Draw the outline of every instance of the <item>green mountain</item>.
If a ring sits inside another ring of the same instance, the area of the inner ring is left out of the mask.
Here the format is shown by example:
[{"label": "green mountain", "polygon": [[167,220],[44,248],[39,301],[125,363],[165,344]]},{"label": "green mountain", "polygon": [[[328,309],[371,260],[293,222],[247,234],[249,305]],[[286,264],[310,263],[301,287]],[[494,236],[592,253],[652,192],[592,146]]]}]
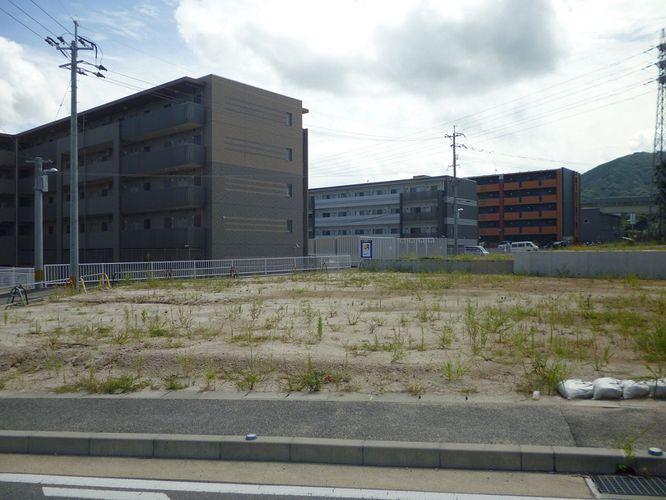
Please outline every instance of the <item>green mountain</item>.
[{"label": "green mountain", "polygon": [[598,166],[582,174],[581,183],[581,195],[583,203],[595,198],[621,196],[645,196],[650,195],[650,190],[654,179],[652,161],[653,153],[639,152],[618,158]]}]

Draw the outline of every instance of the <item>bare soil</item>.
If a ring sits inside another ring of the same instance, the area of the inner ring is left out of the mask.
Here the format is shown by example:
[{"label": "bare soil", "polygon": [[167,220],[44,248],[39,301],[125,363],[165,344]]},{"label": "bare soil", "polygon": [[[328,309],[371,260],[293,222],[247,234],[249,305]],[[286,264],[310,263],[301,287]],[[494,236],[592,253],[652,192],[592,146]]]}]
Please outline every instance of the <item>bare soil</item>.
[{"label": "bare soil", "polygon": [[37,390],[113,392],[147,389],[290,391],[303,390],[350,391],[366,393],[407,392],[414,394],[482,394],[512,397],[538,390],[548,395],[563,376],[592,379],[604,375],[634,379],[662,373],[666,364],[665,344],[666,288],[661,281],[551,278],[347,271],[272,277],[186,281],[159,281],[115,287],[76,295],[60,290],[43,302],[5,309],[0,324],[0,388],[7,390]]}]

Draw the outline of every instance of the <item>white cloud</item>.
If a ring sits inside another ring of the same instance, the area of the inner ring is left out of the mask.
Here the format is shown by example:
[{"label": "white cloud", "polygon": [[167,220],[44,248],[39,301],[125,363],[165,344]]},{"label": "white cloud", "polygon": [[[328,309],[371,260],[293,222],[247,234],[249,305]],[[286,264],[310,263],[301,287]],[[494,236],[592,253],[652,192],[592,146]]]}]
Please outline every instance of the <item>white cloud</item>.
[{"label": "white cloud", "polygon": [[21,45],[0,36],[0,128],[6,132],[13,133],[32,125],[53,119],[59,104],[54,85],[45,72],[37,65],[32,62]]}]

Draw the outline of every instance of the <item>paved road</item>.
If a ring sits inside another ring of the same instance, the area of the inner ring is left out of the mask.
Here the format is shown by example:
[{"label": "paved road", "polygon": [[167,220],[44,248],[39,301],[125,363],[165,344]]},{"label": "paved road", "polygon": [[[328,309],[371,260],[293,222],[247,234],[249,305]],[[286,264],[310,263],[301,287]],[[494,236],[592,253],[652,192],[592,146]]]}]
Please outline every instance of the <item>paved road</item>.
[{"label": "paved road", "polygon": [[371,401],[356,402],[285,400],[209,399],[146,399],[117,397],[105,398],[75,397],[51,398],[1,397],[0,402],[0,428],[11,430],[77,431],[84,432],[122,432],[239,435],[255,433],[260,435],[412,441],[426,441],[607,447],[620,435],[644,433],[637,445],[666,447],[666,402],[638,407],[609,407],[562,404],[449,402],[443,403],[398,403]]},{"label": "paved road", "polygon": [[242,498],[247,499],[280,499],[286,497],[296,499],[324,499],[329,498],[352,499],[438,500],[471,500],[483,498],[496,498],[508,500],[534,500],[547,497],[496,495],[486,495],[455,493],[357,488],[229,483],[149,480],[142,480],[123,478],[111,478],[22,474],[0,474],[0,498],[38,499],[59,498],[76,498],[122,500],[130,500],[139,498],[147,500],[197,500]]}]

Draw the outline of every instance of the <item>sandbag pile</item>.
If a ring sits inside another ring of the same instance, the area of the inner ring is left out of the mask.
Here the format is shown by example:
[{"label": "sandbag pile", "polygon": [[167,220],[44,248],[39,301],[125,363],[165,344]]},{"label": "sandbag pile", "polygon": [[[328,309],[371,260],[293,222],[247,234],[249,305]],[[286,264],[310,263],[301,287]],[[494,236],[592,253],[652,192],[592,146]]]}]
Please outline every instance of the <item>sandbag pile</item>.
[{"label": "sandbag pile", "polygon": [[565,399],[584,399],[607,400],[632,399],[650,397],[657,399],[666,399],[666,379],[655,379],[643,381],[625,380],[621,380],[610,377],[602,377],[590,382],[579,379],[568,379],[563,381],[558,384],[558,391]]}]

